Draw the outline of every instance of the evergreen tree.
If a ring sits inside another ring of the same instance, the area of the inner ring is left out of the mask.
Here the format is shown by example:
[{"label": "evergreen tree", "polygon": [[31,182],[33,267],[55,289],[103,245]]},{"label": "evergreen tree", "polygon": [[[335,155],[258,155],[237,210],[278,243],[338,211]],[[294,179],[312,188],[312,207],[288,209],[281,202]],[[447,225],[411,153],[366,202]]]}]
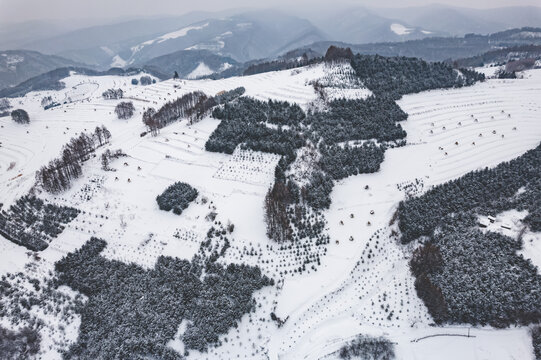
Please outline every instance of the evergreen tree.
[{"label": "evergreen tree", "polygon": [[15,109],[17,110],[13,110],[11,113],[12,120],[19,124],[27,124],[31,121],[30,120],[28,113],[25,110],[21,109]]}]

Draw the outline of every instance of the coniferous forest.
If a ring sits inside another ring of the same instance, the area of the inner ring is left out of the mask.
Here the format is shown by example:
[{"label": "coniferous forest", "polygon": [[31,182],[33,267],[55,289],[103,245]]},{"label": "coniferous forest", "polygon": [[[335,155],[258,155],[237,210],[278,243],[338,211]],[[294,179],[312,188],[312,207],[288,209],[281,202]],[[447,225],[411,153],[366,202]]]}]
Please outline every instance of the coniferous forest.
[{"label": "coniferous forest", "polygon": [[146,359],[150,356],[165,359],[183,359],[182,355],[166,345],[174,337],[183,319],[189,320],[188,326],[182,337],[186,350],[184,356],[191,350],[205,351],[208,347],[217,344],[219,335],[226,333],[231,327],[235,326],[243,315],[253,310],[255,303],[252,297],[253,292],[265,286],[272,285],[273,281],[262,275],[257,267],[232,264],[225,266],[217,263],[215,259],[197,256],[191,261],[168,257],[159,257],[153,269],[146,270],[136,265],[104,259],[100,254],[107,244],[104,240],[92,238],[80,249],[68,255],[55,264],[58,285],[67,285],[87,296],[89,301],[81,308],[81,323],[78,340],[64,355],[69,358],[109,358],[112,353],[117,358]]},{"label": "coniferous forest", "polygon": [[61,206],[48,203],[34,196],[26,195],[17,200],[9,209],[3,210],[0,214],[0,234],[7,239],[15,243],[34,251],[41,251],[48,247],[50,241],[58,236],[64,229],[66,224],[70,222],[79,214],[79,210],[71,207]]},{"label": "coniferous forest", "polygon": [[[402,242],[409,242],[421,236],[430,236],[434,230],[446,216],[454,213],[467,212],[473,211],[486,216],[510,209],[528,210],[529,214],[524,221],[535,231],[539,231],[541,227],[540,218],[541,209],[538,201],[541,195],[539,176],[541,172],[541,145],[516,159],[503,163],[492,169],[487,168],[469,173],[460,178],[435,187],[420,197],[401,202],[399,206],[399,227],[402,233]],[[524,187],[525,191],[515,197],[516,192]]]},{"label": "coniferous forest", "polygon": [[198,192],[195,188],[191,187],[189,184],[181,182],[176,182],[168,187],[161,195],[157,196],[156,200],[159,206],[160,210],[168,211],[173,210],[174,214],[180,215],[184,209],[188,207],[191,202],[197,198]]},{"label": "coniferous forest", "polygon": [[523,246],[521,238],[513,238],[493,232],[482,232],[477,222],[477,216],[492,216],[510,209],[527,210],[528,214],[523,222],[534,231],[540,230],[541,190],[539,175],[541,171],[541,145],[518,158],[501,164],[494,168],[471,172],[460,178],[438,186],[419,197],[410,199],[401,203],[398,210],[399,227],[402,233],[402,242],[409,242],[424,236],[425,242],[413,255],[410,265],[412,272],[416,277],[415,285],[418,295],[424,302],[437,323],[466,323],[504,327],[514,324],[529,324],[541,321],[541,277],[533,263],[517,253]]},{"label": "coniferous forest", "polygon": [[[352,56],[351,52],[334,48],[327,61],[350,61],[360,81],[375,94],[365,99],[346,100],[342,99],[329,102],[323,110],[311,110],[306,113],[297,105],[279,101],[270,100],[266,102],[247,97],[242,97],[215,108],[212,113],[213,117],[222,120],[205,145],[206,150],[231,154],[238,147],[283,155],[275,171],[275,184],[269,191],[265,199],[267,232],[271,238],[281,241],[293,238],[290,221],[285,214],[285,210],[296,203],[316,209],[325,209],[330,206],[333,181],[359,174],[375,172],[383,161],[386,141],[396,143],[407,137],[399,122],[407,119],[407,114],[394,102],[404,94],[437,88],[467,86],[484,79],[482,75],[472,71],[458,72],[445,63],[428,63],[420,59],[400,57],[388,58],[377,56]],[[321,156],[307,185],[301,188],[285,176],[289,166],[295,161],[298,150],[310,143],[315,144]],[[371,140],[360,145],[342,142]],[[383,142],[378,145],[372,141]]]},{"label": "coniferous forest", "polygon": [[369,88],[376,96],[380,96],[389,97],[395,100],[406,94],[419,92],[432,89],[468,86],[485,79],[484,75],[476,72],[463,69],[457,71],[447,64],[442,62],[429,63],[423,60],[417,58],[399,57],[386,57],[378,55],[361,55],[357,54],[350,63],[365,86]]}]

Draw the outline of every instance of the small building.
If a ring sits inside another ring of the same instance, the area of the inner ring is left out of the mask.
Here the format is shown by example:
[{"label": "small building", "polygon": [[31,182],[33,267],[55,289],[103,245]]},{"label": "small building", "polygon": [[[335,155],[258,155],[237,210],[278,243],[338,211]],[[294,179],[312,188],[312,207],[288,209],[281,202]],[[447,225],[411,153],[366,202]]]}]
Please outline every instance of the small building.
[{"label": "small building", "polygon": [[510,224],[505,223],[501,224],[501,228],[509,230],[511,230],[511,226],[509,225]]}]

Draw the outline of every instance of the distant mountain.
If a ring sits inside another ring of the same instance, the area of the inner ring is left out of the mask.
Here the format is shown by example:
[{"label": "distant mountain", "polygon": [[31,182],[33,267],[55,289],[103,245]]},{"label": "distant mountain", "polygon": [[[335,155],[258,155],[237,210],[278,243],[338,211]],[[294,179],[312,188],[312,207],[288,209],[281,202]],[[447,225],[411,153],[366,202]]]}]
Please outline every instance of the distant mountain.
[{"label": "distant mountain", "polygon": [[504,65],[509,62],[526,59],[541,60],[541,45],[523,45],[519,46],[499,49],[494,50],[472,57],[455,60],[454,65],[461,67],[479,67],[490,64],[499,64]]},{"label": "distant mountain", "polygon": [[126,59],[127,64],[140,63],[154,57],[180,50],[206,50],[221,55],[230,57],[241,62],[259,58],[263,58],[320,40],[324,39],[323,34],[309,22],[305,20],[274,11],[262,11],[258,12],[251,12],[220,19],[207,19],[143,41],[120,54],[122,58]]},{"label": "distant mountain", "polygon": [[433,36],[443,36],[448,34],[428,28],[421,27],[414,23],[411,24],[403,20],[381,16],[374,12],[365,8],[353,8],[328,13],[324,12],[313,19],[314,24],[327,34],[329,38],[333,40],[354,43],[370,43],[379,42],[402,41],[418,39]]},{"label": "distant mountain", "polygon": [[471,34],[463,37],[434,37],[417,40],[398,42],[363,44],[354,44],[336,41],[324,41],[311,44],[297,50],[300,52],[308,50],[307,49],[323,56],[328,48],[332,45],[343,47],[350,47],[354,53],[369,54],[378,54],[384,56],[400,56],[417,57],[422,58],[428,61],[440,61],[473,57],[492,50],[508,47],[527,45],[541,45],[541,28],[523,28],[508,30],[488,35],[475,35]]},{"label": "distant mountain", "polygon": [[176,70],[181,78],[196,78],[222,72],[240,65],[237,61],[229,57],[219,55],[207,50],[181,50],[170,54],[160,56],[147,61],[143,65],[145,69],[150,70],[164,74],[171,78]]},{"label": "distant mountain", "polygon": [[0,89],[16,85],[26,80],[35,76],[60,67],[73,66],[84,66],[83,64],[57,56],[51,55],[45,55],[35,51],[21,50],[7,50],[5,51],[0,51]]},{"label": "distant mountain", "polygon": [[103,69],[107,69],[112,66],[124,66],[119,57],[115,58],[118,54],[141,42],[164,33],[173,31],[179,28],[212,16],[220,16],[226,13],[192,12],[181,16],[134,20],[105,25],[94,26],[67,32],[55,36],[23,43],[18,47],[40,51],[44,53],[59,55],[77,61],[86,63]]},{"label": "distant mountain", "polygon": [[60,35],[21,45],[21,47],[62,56],[75,61],[90,64],[101,69],[106,69],[113,66],[128,67],[134,64],[142,64],[156,57],[183,50],[207,50],[216,54],[232,58],[241,62],[258,58],[264,58],[317,41],[326,39],[323,33],[308,21],[303,19],[272,10],[237,13],[232,10],[227,12],[214,13],[196,12],[177,17],[137,20],[76,30]]},{"label": "distant mountain", "polygon": [[457,7],[436,4],[418,7],[373,9],[374,12],[383,17],[399,19],[399,20],[438,32],[443,32],[453,36],[461,36],[468,33],[487,34],[505,30],[512,28],[541,26],[541,7],[525,6],[507,7],[488,9],[477,9]]}]

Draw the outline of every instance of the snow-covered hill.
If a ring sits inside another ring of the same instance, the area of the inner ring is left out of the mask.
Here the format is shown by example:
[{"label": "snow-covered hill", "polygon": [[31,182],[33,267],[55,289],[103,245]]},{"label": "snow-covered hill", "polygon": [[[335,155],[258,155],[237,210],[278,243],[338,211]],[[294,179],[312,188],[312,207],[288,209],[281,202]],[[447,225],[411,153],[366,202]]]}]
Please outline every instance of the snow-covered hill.
[{"label": "snow-covered hill", "polygon": [[51,55],[45,55],[35,51],[21,50],[10,50],[6,51],[0,51],[0,90],[8,87],[17,85],[22,82],[37,75],[53,70],[60,67],[73,66],[81,66],[82,64],[62,57]]},{"label": "snow-covered hill", "polygon": [[324,38],[320,31],[307,21],[278,12],[250,12],[226,18],[207,19],[149,39],[131,46],[129,51],[123,51],[119,54],[130,64],[143,63],[152,58],[181,50],[206,50],[216,54],[231,57],[237,61],[245,61],[267,57],[321,40]]},{"label": "snow-covered hill", "polygon": [[[237,148],[232,155],[205,151],[205,143],[221,121],[208,117],[191,125],[186,119],[163,128],[157,137],[140,135],[147,130],[141,120],[143,112],[196,90],[211,96],[243,86],[250,97],[295,102],[305,110],[322,105],[313,84],[318,81],[330,98],[364,98],[373,94],[358,82],[351,82],[351,66],[343,64],[321,65],[219,80],[169,80],[145,86],[132,85],[129,77],[115,76],[92,77],[74,74],[64,80],[65,90],[35,92],[11,100],[13,107],[26,109],[30,116],[30,125],[15,124],[8,116],[0,118],[0,201],[5,209],[34,187],[36,171],[59,153],[70,138],[105,124],[112,134],[111,143],[98,151],[122,149],[128,156],[110,163],[114,171],[103,171],[99,155],[85,162],[83,174],[68,191],[54,195],[35,189],[40,197],[56,204],[76,207],[83,212],[36,258],[32,253],[0,236],[0,274],[25,272],[44,279],[64,255],[81,247],[92,235],[108,240],[102,256],[152,269],[161,254],[189,260],[196,254],[213,222],[208,220],[209,213],[215,213],[217,221],[234,224],[230,247],[224,255],[224,262],[259,266],[264,274],[275,279],[276,284],[255,292],[256,311],[244,316],[239,325],[221,337],[221,345],[205,353],[191,350],[188,359],[338,359],[337,350],[358,334],[385,336],[395,343],[397,359],[534,359],[528,328],[519,327],[501,330],[489,327],[451,326],[434,327],[427,309],[416,294],[408,264],[411,248],[399,244],[389,223],[407,189],[422,193],[433,186],[486,166],[491,167],[518,156],[538,145],[541,139],[541,70],[526,71],[523,79],[503,80],[491,79],[467,88],[428,91],[403,97],[398,104],[410,116],[402,125],[407,132],[407,146],[388,149],[379,172],[348,177],[334,185],[331,208],[324,212],[331,241],[324,250],[317,248],[321,264],[317,269],[291,275],[298,265],[298,252],[267,239],[263,204],[280,156]],[[60,359],[60,352],[76,340],[81,316],[44,315],[36,305],[32,310],[44,321],[42,359]],[[199,190],[198,198],[180,216],[159,210],[154,198],[175,181],[186,182]],[[111,88],[123,88],[125,101],[133,102],[136,114],[128,120],[119,120],[113,111],[120,100],[104,100],[101,92]],[[206,28],[206,23],[148,40],[137,51]],[[44,111],[40,100],[47,95],[60,105]],[[539,258],[539,244],[526,247],[530,257]],[[273,312],[286,322],[279,328],[269,315]],[[203,75],[208,71],[202,63],[191,75]],[[528,234],[539,243],[541,236]],[[176,339],[176,348],[182,348],[181,340]],[[7,318],[0,323],[8,327]]]}]

